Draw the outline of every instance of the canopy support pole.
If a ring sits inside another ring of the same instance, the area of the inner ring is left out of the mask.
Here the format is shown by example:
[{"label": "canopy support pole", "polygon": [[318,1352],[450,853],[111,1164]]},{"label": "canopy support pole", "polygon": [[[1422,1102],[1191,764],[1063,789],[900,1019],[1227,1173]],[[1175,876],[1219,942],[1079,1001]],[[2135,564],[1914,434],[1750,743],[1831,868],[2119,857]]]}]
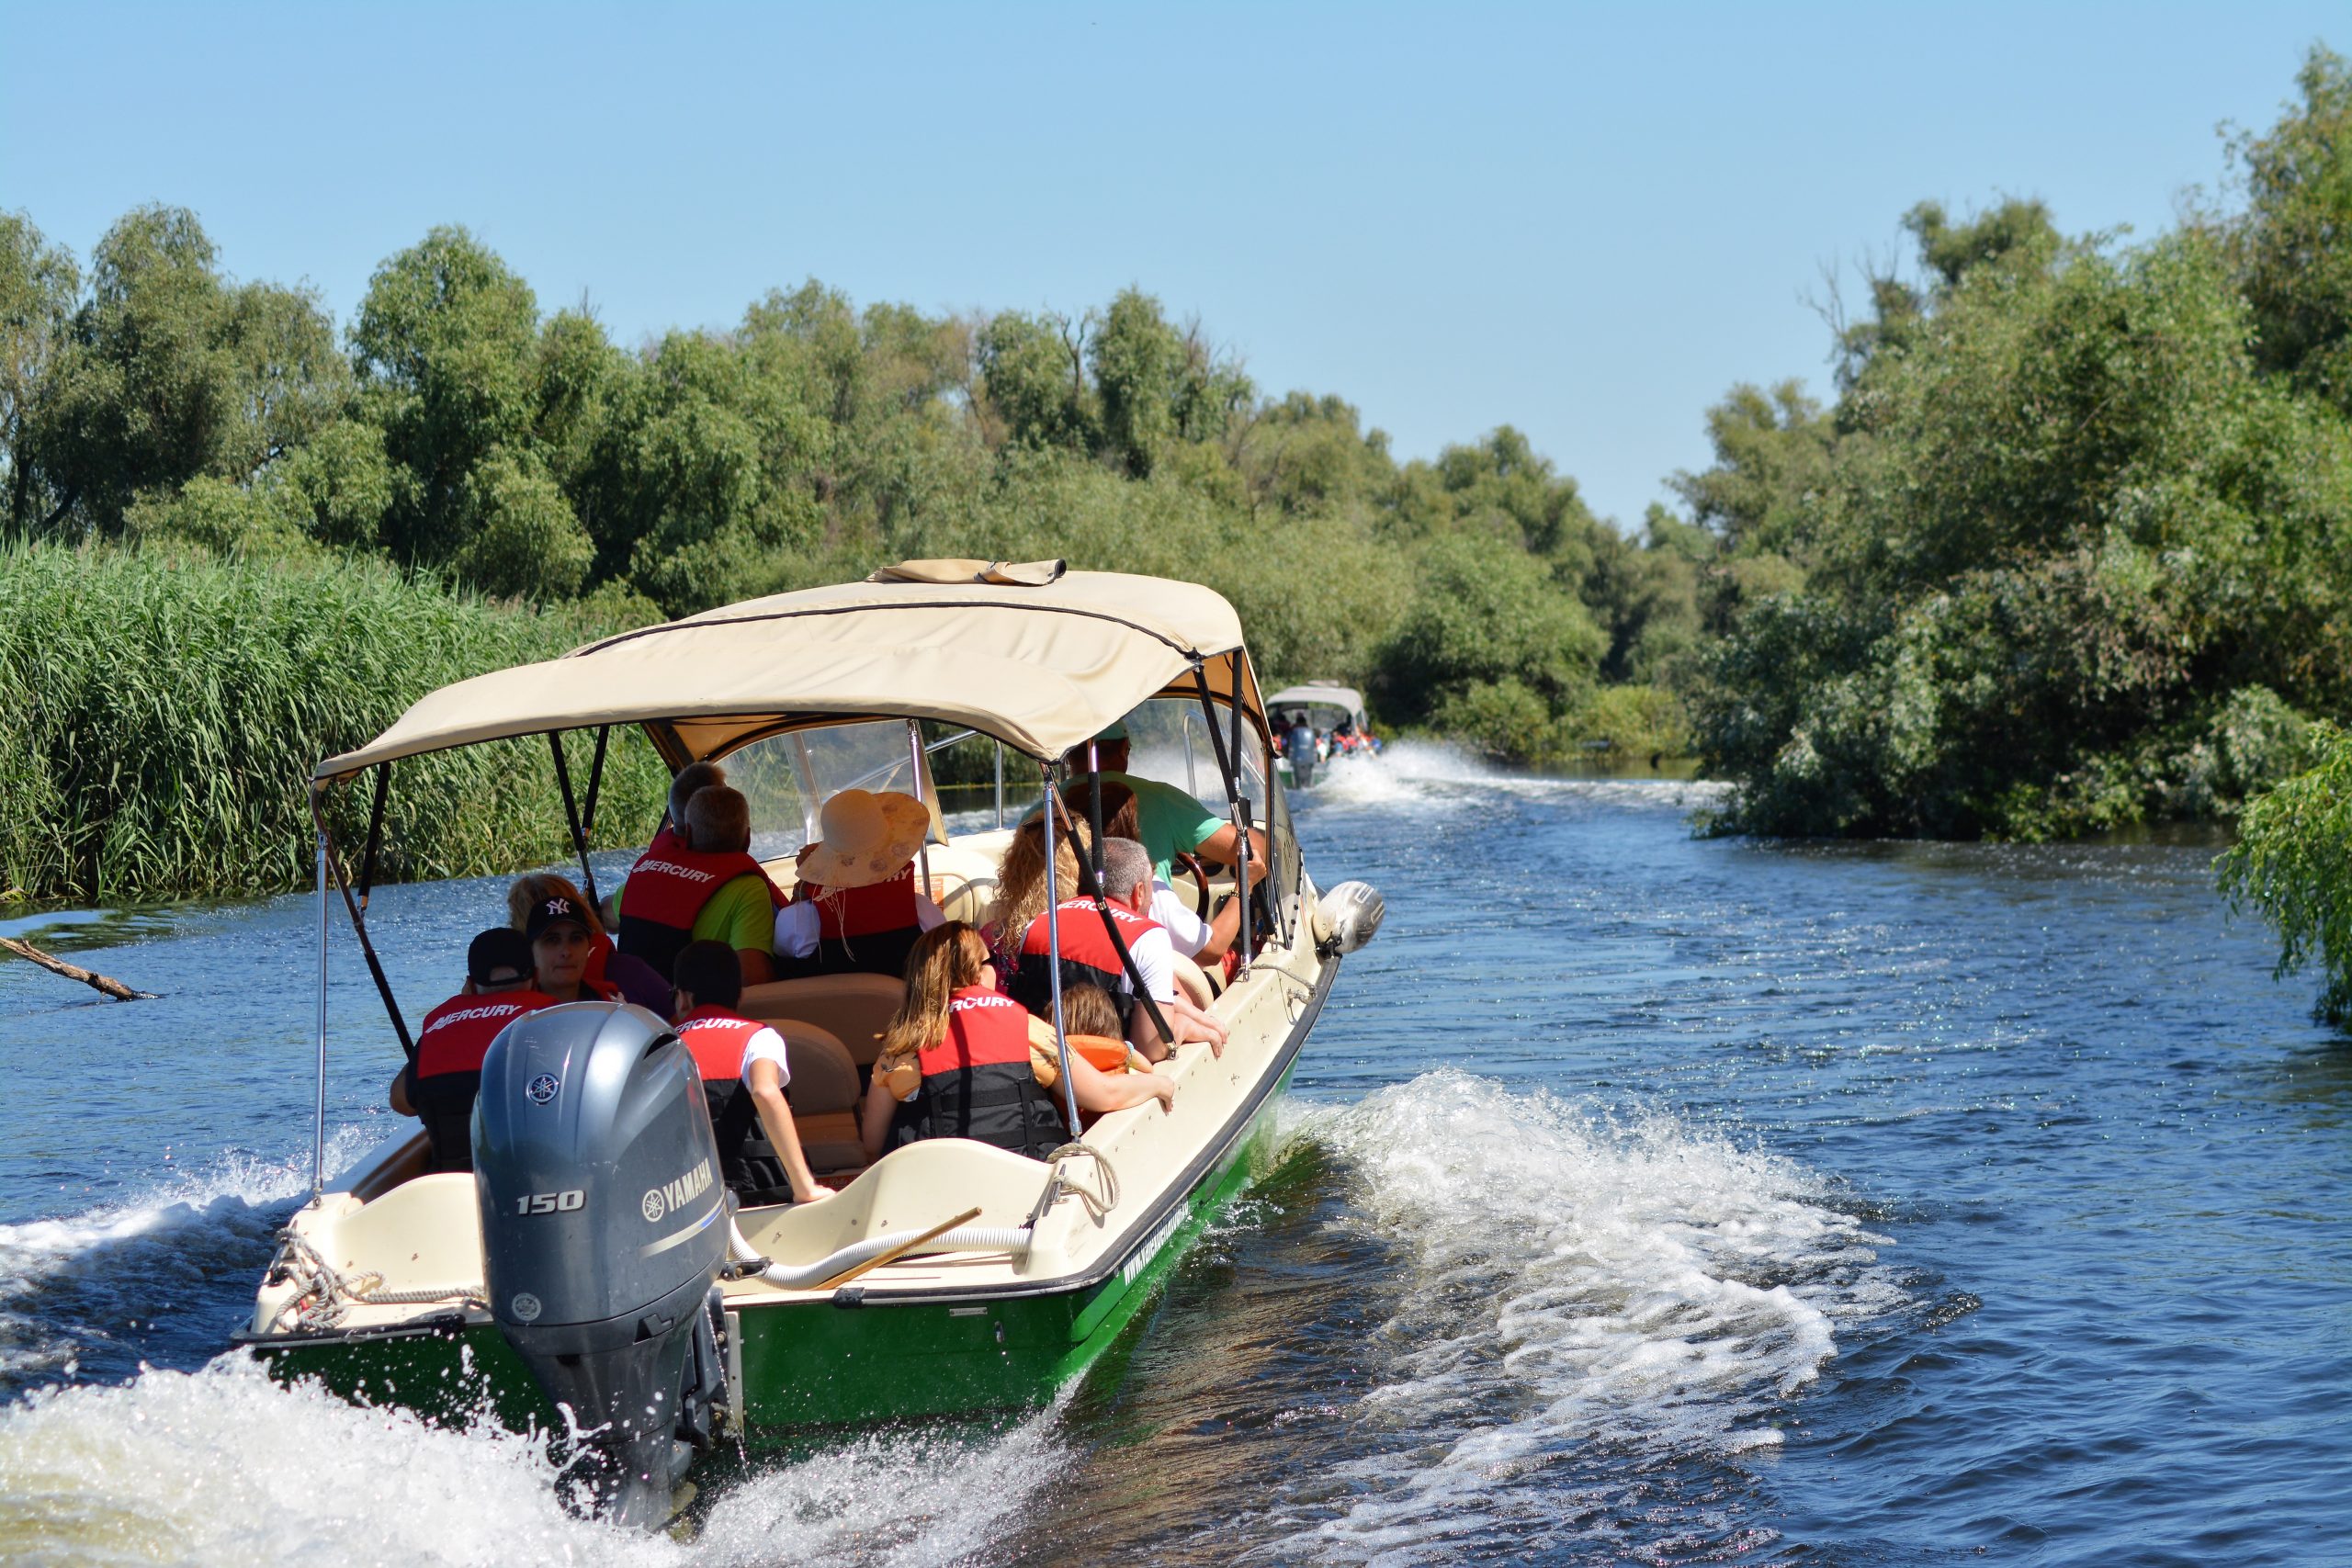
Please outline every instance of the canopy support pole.
[{"label": "canopy support pole", "polygon": [[[918,803],[925,806],[927,818],[932,806],[923,794],[924,753],[919,720],[910,718],[906,721],[909,735],[911,792]],[[918,845],[917,856],[922,897],[933,898],[933,886],[928,860],[928,842],[931,836],[930,826],[927,820],[922,840]]]},{"label": "canopy support pole", "polygon": [[1005,828],[1004,754],[1003,742],[999,740],[995,742],[994,758],[995,825],[998,831]]},{"label": "canopy support pole", "polygon": [[566,812],[568,824],[582,866],[585,897],[592,908],[600,904],[589,856],[588,840],[582,816],[576,805],[566,758],[563,750],[561,732],[550,730],[548,734],[556,774]]},{"label": "canopy support pole", "polygon": [[[1172,1053],[1177,1043],[1175,1034],[1156,998],[1152,995],[1119,930],[1102,884],[1103,840],[1101,782],[1095,742],[1089,740],[1088,756],[1092,776],[1091,808],[1092,846],[1090,854],[1077,856],[1080,896],[1091,898],[1136,997],[1159,1033],[1163,1044]],[[1048,817],[1064,805],[1048,780],[1046,807]]]},{"label": "canopy support pole", "polygon": [[314,1113],[314,1135],[312,1200],[322,1195],[328,1011],[328,969],[330,922],[327,891],[328,867],[328,840],[322,820],[316,831],[316,881],[319,924],[319,979],[317,1003],[316,1063],[317,1071]]},{"label": "canopy support pole", "polygon": [[320,840],[324,870],[341,894],[348,918],[360,944],[367,965],[406,1057],[413,1063],[417,1052],[367,928],[365,912],[342,870],[339,858],[334,852],[323,809],[324,782],[312,785],[311,796],[311,810]]},{"label": "canopy support pole", "polygon": [[590,776],[583,804],[583,835],[593,836],[610,733],[610,726],[600,726],[597,730]]},{"label": "canopy support pole", "polygon": [[1058,800],[1051,763],[1040,762],[1045,796],[1044,855],[1046,878],[1049,978],[1051,1010],[1070,1134],[1074,1141],[1081,1136],[1068,1038],[1064,1023],[1060,949],[1058,938],[1058,894],[1056,873],[1057,850],[1055,826]]},{"label": "canopy support pole", "polygon": [[1204,720],[1227,795],[1230,818],[1237,831],[1237,896],[1240,900],[1239,930],[1240,974],[1246,974],[1253,962],[1251,889],[1248,876],[1250,825],[1247,802],[1240,793],[1238,771],[1241,728],[1241,711],[1237,694],[1232,705],[1232,749],[1228,751],[1224,736],[1218,728],[1204,665],[1194,666],[1196,688]]}]

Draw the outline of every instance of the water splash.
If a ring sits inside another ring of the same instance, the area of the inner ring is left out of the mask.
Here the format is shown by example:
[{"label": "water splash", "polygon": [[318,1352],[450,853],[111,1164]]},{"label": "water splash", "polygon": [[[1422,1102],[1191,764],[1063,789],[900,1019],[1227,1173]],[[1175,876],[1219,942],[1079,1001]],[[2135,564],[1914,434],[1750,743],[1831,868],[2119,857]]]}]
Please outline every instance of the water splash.
[{"label": "water splash", "polygon": [[[1880,1238],[1828,1203],[1828,1183],[1800,1167],[1658,1113],[1618,1117],[1447,1069],[1374,1093],[1353,1106],[1306,1112],[1295,1133],[1327,1146],[1351,1173],[1353,1220],[1397,1247],[1403,1265],[1396,1308],[1374,1336],[1378,1381],[1355,1412],[1370,1453],[1341,1467],[1345,1503],[1298,1508],[1285,1554],[1335,1561],[1434,1559],[1581,1519],[1629,1551],[1623,1509],[1600,1503],[1644,1466],[1718,1463],[1777,1443],[1786,1404],[1835,1353],[1838,1326],[1900,1305],[1905,1295],[1875,1258]],[[1676,1511],[1675,1527],[1722,1543],[1738,1533],[1737,1520]]]},{"label": "water splash", "polygon": [[1618,807],[1652,807],[1685,812],[1720,805],[1729,786],[1716,781],[1550,775],[1503,771],[1459,746],[1448,742],[1399,740],[1374,758],[1346,760],[1325,765],[1307,795],[1317,802],[1377,809],[1402,806],[1444,815],[1498,794],[1558,802],[1580,799]]},{"label": "water splash", "polygon": [[539,1442],[485,1425],[464,1432],[438,1429],[404,1412],[356,1407],[311,1386],[280,1387],[245,1357],[228,1357],[193,1373],[149,1371],[124,1387],[46,1389],[0,1411],[0,1559],[14,1563],[236,1563],[304,1560],[434,1565],[542,1562],[662,1564],[681,1558],[669,1545],[569,1517],[554,1500],[552,1466]]},{"label": "water splash", "polygon": [[[310,1185],[311,1159],[308,1149],[274,1157],[237,1153],[158,1180],[141,1192],[67,1216],[0,1225],[0,1389],[40,1375],[73,1374],[86,1357],[102,1360],[124,1334],[154,1313],[185,1308],[190,1286],[221,1274],[242,1282],[228,1289],[248,1296],[275,1232]],[[341,1169],[387,1134],[384,1121],[374,1119],[337,1129],[328,1139],[327,1169]]]}]

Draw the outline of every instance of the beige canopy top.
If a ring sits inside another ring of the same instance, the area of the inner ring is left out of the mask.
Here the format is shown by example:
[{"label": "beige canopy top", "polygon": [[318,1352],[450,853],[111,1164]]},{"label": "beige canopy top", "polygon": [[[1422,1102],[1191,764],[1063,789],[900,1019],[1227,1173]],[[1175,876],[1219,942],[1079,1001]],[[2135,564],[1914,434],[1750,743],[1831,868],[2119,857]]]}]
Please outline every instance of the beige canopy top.
[{"label": "beige canopy top", "polygon": [[496,739],[629,723],[645,725],[673,764],[722,754],[756,737],[832,717],[907,716],[973,728],[1042,760],[1056,757],[1159,694],[1193,694],[1197,664],[1220,699],[1238,694],[1246,712],[1261,712],[1236,613],[1221,595],[1196,584],[1120,573],[1063,572],[1058,562],[909,561],[861,582],[764,597],[605,639],[556,659],[477,676],[426,694],[368,746],[320,762],[314,777],[334,780],[375,764]]}]

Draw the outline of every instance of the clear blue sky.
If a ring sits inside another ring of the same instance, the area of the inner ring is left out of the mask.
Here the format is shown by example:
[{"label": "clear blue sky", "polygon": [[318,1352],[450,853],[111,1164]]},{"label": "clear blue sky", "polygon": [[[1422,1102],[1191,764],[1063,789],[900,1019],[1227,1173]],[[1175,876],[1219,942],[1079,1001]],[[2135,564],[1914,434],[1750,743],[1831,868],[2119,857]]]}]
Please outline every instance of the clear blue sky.
[{"label": "clear blue sky", "polygon": [[2183,190],[2224,177],[2219,123],[2270,124],[2312,41],[2352,51],[2352,11],[2338,4],[1621,6],[958,6],[39,5],[11,0],[0,11],[0,199],[81,254],[133,204],[164,200],[197,209],[238,276],[310,281],[346,322],[374,265],[436,223],[465,223],[504,255],[550,308],[588,300],[624,344],[673,325],[728,326],[763,290],[814,276],[865,304],[1082,310],[1135,283],[1244,356],[1261,389],[1339,392],[1415,457],[1510,422],[1581,483],[1596,509],[1632,525],[1674,469],[1705,464],[1702,411],[1734,382],[1798,376],[1823,389],[1826,333],[1806,301],[1824,266],[1894,252],[1899,214],[1924,197],[1963,209],[2009,193],[2043,197],[2067,230],[2166,228]]}]

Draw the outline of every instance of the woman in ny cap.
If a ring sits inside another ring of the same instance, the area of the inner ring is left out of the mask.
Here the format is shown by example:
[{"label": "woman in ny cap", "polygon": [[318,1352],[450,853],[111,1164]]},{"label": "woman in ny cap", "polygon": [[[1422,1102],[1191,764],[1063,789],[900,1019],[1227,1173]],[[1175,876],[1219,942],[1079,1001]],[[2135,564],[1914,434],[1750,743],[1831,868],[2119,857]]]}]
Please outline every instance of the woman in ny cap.
[{"label": "woman in ny cap", "polygon": [[786,976],[865,972],[902,978],[910,954],[920,935],[943,924],[944,915],[924,891],[917,887],[913,860],[931,827],[931,813],[921,801],[903,794],[848,789],[829,799],[821,809],[820,840],[801,850],[794,901],[775,915],[775,950]]},{"label": "woman in ny cap", "polygon": [[537,990],[558,1002],[624,999],[617,987],[588,977],[589,964],[595,953],[598,931],[582,903],[561,894],[551,894],[532,903],[526,917],[525,935],[530,945]]}]

